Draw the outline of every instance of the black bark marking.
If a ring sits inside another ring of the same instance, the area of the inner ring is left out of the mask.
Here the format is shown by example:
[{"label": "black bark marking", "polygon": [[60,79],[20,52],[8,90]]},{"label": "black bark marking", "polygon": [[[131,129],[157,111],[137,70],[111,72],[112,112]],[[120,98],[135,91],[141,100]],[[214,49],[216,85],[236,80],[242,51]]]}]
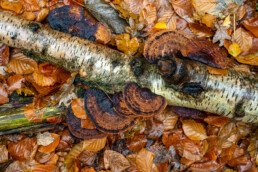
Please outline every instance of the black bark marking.
[{"label": "black bark marking", "polygon": [[235,117],[240,118],[244,117],[245,115],[244,107],[243,106],[244,102],[242,100],[238,102],[235,108]]},{"label": "black bark marking", "polygon": [[14,40],[17,38],[17,34],[16,31],[12,37],[11,35],[11,39]]},{"label": "black bark marking", "polygon": [[143,70],[141,66],[142,66],[143,63],[142,58],[135,58],[131,61],[130,65],[131,69],[134,73],[135,76],[138,77],[143,74]]},{"label": "black bark marking", "polygon": [[196,96],[200,95],[204,90],[202,86],[201,87],[200,83],[190,82],[186,83],[184,83],[182,88],[181,91],[187,93],[191,95]]},{"label": "black bark marking", "polygon": [[31,30],[34,34],[39,28],[40,30],[40,25],[36,23],[30,23],[28,24],[27,25],[29,30]]}]

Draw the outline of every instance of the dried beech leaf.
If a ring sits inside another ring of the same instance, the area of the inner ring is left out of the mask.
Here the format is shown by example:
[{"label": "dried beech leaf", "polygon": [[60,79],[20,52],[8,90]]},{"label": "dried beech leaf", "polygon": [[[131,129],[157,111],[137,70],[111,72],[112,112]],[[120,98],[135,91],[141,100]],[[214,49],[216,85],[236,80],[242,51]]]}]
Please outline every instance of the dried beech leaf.
[{"label": "dried beech leaf", "polygon": [[4,66],[7,65],[7,64],[9,60],[9,47],[7,45],[3,45],[1,46],[0,47],[0,66]]},{"label": "dried beech leaf", "polygon": [[226,69],[220,69],[208,66],[206,66],[208,70],[208,71],[210,74],[219,75],[227,75],[228,74],[228,70]]},{"label": "dried beech leaf", "polygon": [[41,10],[40,9],[40,8],[36,0],[21,0],[21,4],[23,5],[24,10],[28,12],[35,11]]},{"label": "dried beech leaf", "polygon": [[8,151],[6,147],[6,145],[0,145],[0,153],[1,151],[0,158],[0,163],[4,163],[8,161],[9,160],[8,157]]},{"label": "dried beech leaf", "polygon": [[36,19],[36,15],[32,12],[25,12],[20,16],[28,20],[33,21]]},{"label": "dried beech leaf", "polygon": [[146,135],[135,135],[133,138],[129,139],[128,139],[126,143],[128,148],[130,149],[128,150],[134,151],[132,152],[138,151],[145,147],[147,143],[148,139],[147,141]]},{"label": "dried beech leaf", "polygon": [[33,104],[29,104],[31,105],[26,105],[24,109],[24,114],[26,118],[27,119],[31,122],[41,122],[43,119],[43,112],[39,111],[36,110]]},{"label": "dried beech leaf", "polygon": [[217,29],[212,41],[214,43],[216,43],[218,41],[220,42],[219,46],[223,46],[226,39],[228,40],[232,39],[231,38],[226,31],[227,29],[227,27],[223,26],[222,25],[222,24],[215,23],[215,26]]},{"label": "dried beech leaf", "polygon": [[221,127],[227,124],[231,119],[227,117],[215,115],[210,115],[204,119],[204,121],[211,125],[218,126],[216,127]]},{"label": "dried beech leaf", "polygon": [[245,20],[244,20],[243,24],[245,28],[255,35],[255,37],[258,37],[258,17],[256,16],[257,17],[252,17]]},{"label": "dried beech leaf", "polygon": [[152,168],[153,162],[153,160],[155,156],[152,152],[148,151],[144,148],[142,149],[141,149],[136,157],[136,164],[139,169],[141,169],[142,172],[150,172]]},{"label": "dried beech leaf", "polygon": [[190,0],[176,0],[171,2],[173,7],[175,11],[179,16],[184,18],[186,16],[191,17],[189,18],[193,17],[193,7]]},{"label": "dried beech leaf", "polygon": [[190,23],[188,24],[192,32],[196,35],[200,37],[209,37],[213,36],[213,32],[207,27],[198,23]]},{"label": "dried beech leaf", "polygon": [[233,56],[233,57],[237,57],[241,52],[241,50],[239,44],[235,43],[234,43],[230,45],[228,49],[229,54]]},{"label": "dried beech leaf", "polygon": [[132,38],[130,38],[130,35],[126,33],[126,34],[117,35],[115,38],[116,43],[118,50],[119,50],[125,53],[125,54],[132,55],[136,53],[139,47],[139,43],[136,37]]},{"label": "dried beech leaf", "polygon": [[246,9],[245,5],[243,5],[239,8],[238,9],[238,10],[236,14],[236,21],[238,21],[242,19],[245,15],[246,13]]},{"label": "dried beech leaf", "polygon": [[202,18],[202,20],[201,20],[203,24],[204,24],[208,27],[210,28],[214,26],[214,24],[216,21],[217,16],[209,14],[205,14]]},{"label": "dried beech leaf", "polygon": [[105,138],[91,139],[83,141],[83,150],[94,151],[98,151],[104,148],[107,140],[107,137],[103,137]]},{"label": "dried beech leaf", "polygon": [[156,119],[163,122],[164,128],[164,130],[170,130],[174,128],[178,120],[178,115],[173,112],[170,107],[168,107],[159,115],[155,116]]},{"label": "dried beech leaf", "polygon": [[80,98],[76,99],[74,99],[71,104],[71,107],[74,114],[77,118],[84,119],[88,119],[86,112],[84,108],[84,100]]},{"label": "dried beech leaf", "polygon": [[253,54],[245,56],[240,55],[240,56],[235,57],[236,60],[241,63],[246,64],[257,66],[258,66],[258,53],[254,53],[256,54]]},{"label": "dried beech leaf", "polygon": [[40,86],[53,86],[55,84],[57,79],[56,80],[56,76],[46,76],[41,73],[37,70],[36,69],[33,73],[33,78],[37,85],[38,84]]},{"label": "dried beech leaf", "polygon": [[45,133],[40,134],[42,133],[38,133],[37,136],[37,144],[40,145],[47,146],[52,143],[55,139],[53,138],[49,132],[43,132]]},{"label": "dried beech leaf", "polygon": [[167,29],[167,27],[166,23],[162,22],[157,22],[159,23],[156,23],[154,27],[157,29]]},{"label": "dried beech leaf", "polygon": [[36,137],[32,137],[34,138],[25,138],[19,141],[15,142],[10,142],[8,145],[8,151],[13,158],[17,160],[23,161],[24,160],[32,160],[34,157],[37,150],[38,145],[37,147]]},{"label": "dried beech leaf", "polygon": [[160,22],[164,22],[166,25],[168,30],[169,29],[176,30],[177,26],[177,18],[174,12],[175,11],[172,11],[168,10],[170,11],[166,11],[159,17],[158,21]]},{"label": "dried beech leaf", "polygon": [[46,146],[40,146],[39,150],[37,151],[44,153],[48,153],[54,151],[58,145],[60,140],[60,136],[58,134],[52,133],[51,132],[51,136],[55,139],[54,140],[53,142]]},{"label": "dried beech leaf", "polygon": [[157,12],[156,8],[153,4],[149,4],[147,5],[142,9],[140,14],[139,21],[141,22],[145,21],[147,25],[153,24],[154,22],[157,18]]},{"label": "dried beech leaf", "polygon": [[8,72],[12,71],[17,74],[28,74],[32,73],[36,68],[37,70],[37,64],[34,60],[27,57],[21,53],[18,53],[11,56],[11,59],[8,64],[7,69]]},{"label": "dried beech leaf", "polygon": [[192,0],[192,3],[194,7],[197,11],[207,13],[212,11],[217,5],[217,4],[216,0]]},{"label": "dried beech leaf", "polygon": [[13,2],[6,0],[0,2],[0,6],[4,9],[16,12],[18,14],[22,13],[23,12],[23,8],[22,3],[18,2]]},{"label": "dried beech leaf", "polygon": [[196,163],[192,164],[189,169],[191,171],[201,172],[214,171],[214,172],[216,171],[220,171],[223,166],[219,164],[215,161],[206,161],[208,162]]},{"label": "dried beech leaf", "polygon": [[237,29],[235,33],[235,39],[238,44],[243,52],[245,52],[249,50],[252,46],[253,40],[253,36],[251,34],[241,27]]},{"label": "dried beech leaf", "polygon": [[38,165],[32,169],[32,172],[48,172],[46,171],[53,172],[58,172],[59,171],[57,166],[53,165]]},{"label": "dried beech leaf", "polygon": [[46,17],[47,17],[49,13],[49,9],[45,8],[41,9],[43,10],[40,10],[36,18],[36,21],[39,22],[44,21],[42,20],[46,19]]},{"label": "dried beech leaf", "polygon": [[74,162],[83,151],[83,142],[81,142],[77,144],[73,146],[73,147],[70,151],[65,158],[64,165],[67,169],[70,169]]},{"label": "dried beech leaf", "polygon": [[111,150],[106,150],[104,153],[104,165],[106,169],[110,169],[115,172],[121,172],[125,170],[130,167],[130,163],[129,162],[123,155],[115,151]]},{"label": "dried beech leaf", "polygon": [[87,151],[84,151],[79,155],[78,160],[81,160],[79,161],[83,162],[83,164],[90,166],[94,164],[94,160],[95,161],[97,157],[97,153],[95,152],[89,151],[85,150]]},{"label": "dried beech leaf", "polygon": [[204,128],[202,124],[198,123],[193,120],[182,120],[182,127],[186,136],[193,140],[203,140],[207,138],[206,130]]},{"label": "dried beech leaf", "polygon": [[23,76],[19,75],[14,75],[10,77],[9,77],[7,81],[9,88],[8,86],[8,91],[12,92],[13,91],[21,88],[22,84],[25,80],[25,78]]},{"label": "dried beech leaf", "polygon": [[0,105],[3,104],[7,103],[8,102],[9,102],[8,94],[3,84],[1,82],[0,85]]}]

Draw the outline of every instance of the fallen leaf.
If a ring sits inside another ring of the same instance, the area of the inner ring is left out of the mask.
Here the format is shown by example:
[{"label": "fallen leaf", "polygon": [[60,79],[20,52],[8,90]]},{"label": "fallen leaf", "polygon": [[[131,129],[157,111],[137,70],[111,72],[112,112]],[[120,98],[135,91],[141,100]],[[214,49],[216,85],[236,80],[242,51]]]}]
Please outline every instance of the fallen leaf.
[{"label": "fallen leaf", "polygon": [[0,153],[1,151],[0,158],[0,163],[4,163],[8,161],[9,160],[8,157],[8,151],[6,147],[6,145],[0,145]]},{"label": "fallen leaf", "polygon": [[235,31],[235,40],[237,44],[238,42],[238,44],[243,52],[246,52],[247,51],[252,47],[253,37],[251,34],[241,27],[239,28]]},{"label": "fallen leaf", "polygon": [[21,160],[19,161],[28,160],[33,160],[34,157],[36,153],[37,149],[38,146],[36,141],[36,137],[30,138],[28,138],[28,137],[16,142],[10,142],[8,145],[8,151],[12,157],[16,160]]},{"label": "fallen leaf", "polygon": [[258,17],[252,17],[250,18],[249,18],[243,21],[243,24],[245,28],[255,35],[255,37],[258,37]]},{"label": "fallen leaf", "polygon": [[171,3],[175,11],[180,17],[184,18],[186,16],[190,17],[189,18],[193,17],[193,7],[190,0],[174,0],[176,1],[172,1]]},{"label": "fallen leaf", "polygon": [[43,8],[42,11],[41,9],[37,15],[36,20],[38,22],[42,22],[45,18],[46,20],[47,15],[48,17],[49,9],[47,8]]},{"label": "fallen leaf", "polygon": [[7,103],[8,102],[9,102],[8,94],[6,90],[6,89],[2,83],[0,83],[0,105],[3,104]]},{"label": "fallen leaf", "polygon": [[130,164],[128,160],[121,154],[115,151],[111,150],[105,150],[104,155],[104,163],[105,169],[110,169],[115,172],[121,172],[125,170],[130,167]]},{"label": "fallen leaf", "polygon": [[237,57],[241,52],[241,50],[239,44],[235,43],[234,43],[230,45],[228,49],[229,54],[233,56],[233,57]]},{"label": "fallen leaf", "polygon": [[157,29],[167,29],[167,27],[166,23],[162,22],[157,22],[159,23],[156,23],[154,27]]},{"label": "fallen leaf", "polygon": [[254,66],[258,66],[258,53],[254,53],[256,54],[253,54],[245,56],[240,55],[240,56],[235,57],[236,60],[241,63],[246,64],[252,65]]},{"label": "fallen leaf", "polygon": [[73,147],[69,152],[65,158],[64,162],[64,166],[68,169],[70,169],[74,162],[78,157],[84,150],[83,149],[83,142],[79,142],[81,143],[78,143],[75,145]]},{"label": "fallen leaf", "polygon": [[40,8],[36,0],[21,0],[21,3],[25,11],[29,12],[36,11],[40,10]]},{"label": "fallen leaf", "polygon": [[207,13],[212,11],[217,5],[217,4],[216,0],[192,0],[192,3],[196,11]]},{"label": "fallen leaf", "polygon": [[222,170],[223,167],[224,166],[219,164],[215,161],[206,161],[208,162],[195,163],[190,166],[189,170],[191,171],[198,172],[203,172],[212,171],[216,172],[214,171],[218,171]]},{"label": "fallen leaf", "polygon": [[33,104],[29,104],[31,105],[26,105],[24,109],[24,114],[27,120],[29,120],[31,122],[41,122],[43,119],[43,113],[42,111],[38,111],[37,108],[36,110]]},{"label": "fallen leaf", "polygon": [[231,119],[227,117],[215,115],[209,115],[208,117],[204,118],[204,121],[209,124],[212,125],[219,127],[221,127],[227,124]]},{"label": "fallen leaf", "polygon": [[208,71],[210,74],[219,75],[227,75],[228,74],[228,70],[227,69],[223,69],[215,68],[210,66],[206,66],[208,70]]},{"label": "fallen leaf", "polygon": [[92,166],[94,163],[94,162],[98,157],[97,158],[97,153],[95,152],[84,150],[86,151],[84,151],[79,155],[78,160],[80,160],[84,164],[88,166]]},{"label": "fallen leaf", "polygon": [[211,28],[215,26],[215,24],[214,24],[216,21],[217,16],[216,15],[206,14],[202,17],[202,20],[201,20],[203,24],[204,24],[208,27]]},{"label": "fallen leaf", "polygon": [[209,37],[213,36],[213,32],[207,27],[198,23],[190,23],[188,24],[192,32],[196,35],[200,37]]},{"label": "fallen leaf", "polygon": [[49,161],[55,154],[55,152],[45,153],[37,152],[35,158],[36,161],[42,164],[43,164]]},{"label": "fallen leaf", "polygon": [[37,136],[37,144],[40,145],[47,146],[52,143],[55,139],[53,138],[49,132],[43,132],[45,133],[40,134],[42,133],[38,133]]},{"label": "fallen leaf", "polygon": [[7,69],[8,72],[12,71],[17,74],[28,74],[32,73],[36,68],[37,70],[37,63],[32,59],[27,57],[21,53],[16,53],[18,54],[11,55],[11,58],[8,64]]},{"label": "fallen leaf", "polygon": [[19,14],[23,12],[23,8],[22,3],[18,2],[13,2],[6,0],[2,1],[1,0],[0,4],[2,8],[8,10],[16,12],[18,14]]},{"label": "fallen leaf", "polygon": [[81,169],[81,172],[96,172],[94,168],[92,167],[85,167]]},{"label": "fallen leaf", "polygon": [[10,76],[7,81],[8,85],[8,91],[12,92],[16,90],[21,88],[22,84],[25,80],[25,78],[23,76],[19,75],[12,75],[14,76]]},{"label": "fallen leaf", "polygon": [[147,25],[153,24],[156,19],[157,19],[157,12],[156,8],[153,4],[149,4],[145,6],[141,11],[139,17],[139,21],[141,22],[145,21]]},{"label": "fallen leaf", "polygon": [[217,29],[212,41],[214,43],[216,43],[218,41],[220,42],[219,46],[223,46],[226,39],[229,40],[231,40],[231,37],[227,34],[226,29],[227,31],[227,27],[226,26],[222,26],[222,24],[220,23],[215,23],[215,25],[216,29]]},{"label": "fallen leaf", "polygon": [[193,140],[203,140],[207,138],[206,130],[204,128],[202,124],[198,123],[193,120],[182,120],[182,127],[186,136]]},{"label": "fallen leaf", "polygon": [[236,21],[238,21],[242,19],[245,15],[246,13],[246,9],[245,5],[243,5],[239,8],[238,9],[236,15]]},{"label": "fallen leaf", "polygon": [[54,137],[54,141],[49,144],[50,145],[44,146],[40,146],[38,151],[42,152],[43,153],[48,153],[54,151],[58,145],[60,140],[60,136],[59,135],[54,133],[50,133],[52,137],[53,139]]},{"label": "fallen leaf", "polygon": [[83,141],[83,150],[94,151],[98,151],[104,148],[107,140],[107,137],[103,137],[105,138],[91,139]]},{"label": "fallen leaf", "polygon": [[125,53],[125,54],[132,55],[136,53],[139,47],[139,43],[136,37],[132,38],[130,38],[130,35],[126,33],[126,34],[117,35],[115,38],[116,43],[118,50],[119,50]]},{"label": "fallen leaf", "polygon": [[32,172],[58,172],[59,171],[57,166],[53,165],[38,165],[32,169]]},{"label": "fallen leaf", "polygon": [[155,119],[156,119],[163,122],[164,128],[164,130],[168,130],[166,131],[173,129],[175,126],[178,120],[178,115],[173,112],[170,107],[167,107],[160,115],[156,116],[155,115]]},{"label": "fallen leaf", "polygon": [[161,22],[166,24],[168,30],[169,29],[176,30],[177,26],[177,18],[175,13],[173,12],[175,11],[170,10],[172,11],[168,10],[170,11],[166,11],[159,17],[158,21],[159,23]]},{"label": "fallen leaf", "polygon": [[33,21],[36,19],[36,15],[32,12],[25,12],[20,16],[28,20]]},{"label": "fallen leaf", "polygon": [[250,73],[250,67],[247,65],[237,65],[236,67],[235,65],[233,69],[237,71],[246,72]]},{"label": "fallen leaf", "polygon": [[57,80],[55,75],[53,76],[46,76],[38,71],[39,70],[35,70],[33,73],[33,78],[36,84],[38,84],[40,86],[52,86],[56,83],[56,79]]},{"label": "fallen leaf", "polygon": [[74,114],[77,118],[84,119],[88,119],[88,117],[85,110],[84,105],[84,100],[80,98],[76,99],[74,99],[71,104],[71,107]]},{"label": "fallen leaf", "polygon": [[142,148],[139,152],[137,156],[136,157],[136,164],[139,169],[141,169],[142,172],[150,172],[152,168],[153,162],[154,157],[155,157],[153,153],[149,151],[144,148]]},{"label": "fallen leaf", "polygon": [[126,144],[129,149],[129,150],[134,151],[132,152],[138,151],[145,147],[147,143],[148,139],[147,141],[146,135],[142,135],[143,134],[139,135],[136,135],[132,138],[127,140]]},{"label": "fallen leaf", "polygon": [[0,46],[0,66],[6,66],[8,64],[9,58],[9,47],[7,45],[4,45]]}]

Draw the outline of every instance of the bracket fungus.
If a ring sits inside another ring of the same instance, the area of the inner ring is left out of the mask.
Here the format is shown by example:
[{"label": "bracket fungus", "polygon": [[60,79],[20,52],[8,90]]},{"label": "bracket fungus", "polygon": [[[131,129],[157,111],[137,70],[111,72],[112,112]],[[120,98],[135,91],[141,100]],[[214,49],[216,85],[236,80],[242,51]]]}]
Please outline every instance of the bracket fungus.
[{"label": "bracket fungus", "polygon": [[137,116],[147,117],[151,117],[159,114],[166,108],[167,102],[165,98],[159,95],[157,95],[153,93],[147,88],[142,88],[135,83],[129,83],[124,87],[123,92],[123,97],[126,107]]},{"label": "bracket fungus", "polygon": [[232,62],[229,58],[225,57],[228,55],[222,51],[218,45],[214,44],[207,40],[202,38],[191,38],[184,33],[172,30],[164,30],[156,33],[147,40],[144,47],[144,57],[151,63],[157,63],[160,59],[164,59],[166,57],[170,58],[174,55],[178,56],[178,52],[182,54],[179,56],[183,56],[189,59],[197,61],[213,67],[220,68],[226,68],[228,64]]},{"label": "bracket fungus", "polygon": [[113,95],[112,100],[114,104],[114,110],[120,115],[127,117],[133,117],[136,115],[134,114],[129,110],[125,104],[123,97],[123,96],[122,92],[117,92],[119,93],[116,93]]},{"label": "bracket fungus", "polygon": [[111,100],[106,94],[105,92],[99,89],[95,88],[90,88],[85,91],[84,98],[85,108],[86,112],[91,119],[97,128],[99,130],[106,133],[116,134],[117,133],[123,132],[131,128],[138,122],[138,118],[134,118],[121,116],[116,113],[113,107],[115,107],[114,106]]},{"label": "bracket fungus", "polygon": [[106,136],[106,134],[96,129],[89,129],[81,128],[81,120],[75,116],[72,110],[70,105],[67,112],[67,122],[70,134],[72,136],[75,138],[80,139],[86,139],[101,138]]}]

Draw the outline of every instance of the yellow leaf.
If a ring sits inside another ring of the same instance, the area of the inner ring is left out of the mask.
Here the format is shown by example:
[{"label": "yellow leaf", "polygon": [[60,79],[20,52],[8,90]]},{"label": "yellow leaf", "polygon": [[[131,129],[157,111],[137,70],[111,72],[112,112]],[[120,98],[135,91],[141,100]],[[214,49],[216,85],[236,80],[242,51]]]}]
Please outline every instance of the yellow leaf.
[{"label": "yellow leaf", "polygon": [[224,26],[229,27],[231,23],[230,19],[230,15],[228,15],[225,19],[222,24]]},{"label": "yellow leaf", "polygon": [[229,54],[233,56],[233,57],[237,57],[241,52],[241,50],[239,45],[240,44],[234,43],[230,45],[228,50]]},{"label": "yellow leaf", "polygon": [[31,89],[24,87],[26,88],[21,88],[17,90],[16,91],[18,95],[21,95],[22,93],[26,96],[30,96],[34,95],[34,92],[30,90]]},{"label": "yellow leaf", "polygon": [[207,12],[207,13],[212,11],[217,5],[217,4],[216,0],[192,0],[192,3],[193,5],[196,10],[196,11],[203,12]]},{"label": "yellow leaf", "polygon": [[98,151],[104,148],[107,140],[107,137],[103,137],[105,138],[92,139],[83,141],[83,150],[94,151]]},{"label": "yellow leaf", "polygon": [[187,137],[191,139],[192,140],[203,140],[207,138],[206,130],[204,128],[202,124],[198,123],[193,120],[183,120],[182,122],[182,126],[183,130]]},{"label": "yellow leaf", "polygon": [[137,156],[136,157],[136,164],[138,168],[142,170],[142,172],[150,172],[152,168],[153,162],[153,160],[155,156],[152,152],[149,151],[144,148],[142,148],[139,152]]},{"label": "yellow leaf", "polygon": [[158,29],[167,29],[167,27],[166,23],[162,22],[157,22],[159,23],[156,23],[154,27]]},{"label": "yellow leaf", "polygon": [[75,145],[73,147],[70,151],[65,158],[64,165],[67,169],[70,169],[71,168],[73,164],[75,159],[77,159],[78,156],[84,151],[83,148],[83,142],[79,142],[81,143],[78,143]]},{"label": "yellow leaf", "polygon": [[211,27],[215,25],[214,24],[216,21],[217,16],[209,14],[205,14],[202,18],[202,23],[206,25],[207,27]]},{"label": "yellow leaf", "polygon": [[19,14],[23,12],[23,8],[21,3],[19,2],[13,2],[6,0],[3,1],[2,0],[0,6],[4,9],[10,10],[15,12]]},{"label": "yellow leaf", "polygon": [[258,66],[258,51],[257,53],[248,55],[246,56],[241,56],[241,55],[234,58],[238,61],[238,62],[251,65]]},{"label": "yellow leaf", "polygon": [[37,64],[34,60],[27,57],[21,53],[18,53],[13,55],[12,54],[10,62],[8,63],[7,70],[8,72],[12,71],[17,74],[28,74],[32,73],[36,68],[37,70]]},{"label": "yellow leaf", "polygon": [[235,36],[236,44],[237,42],[240,47],[242,51],[242,52],[246,52],[247,51],[252,47],[253,40],[253,36],[247,31],[241,27],[237,29],[235,33]]}]

